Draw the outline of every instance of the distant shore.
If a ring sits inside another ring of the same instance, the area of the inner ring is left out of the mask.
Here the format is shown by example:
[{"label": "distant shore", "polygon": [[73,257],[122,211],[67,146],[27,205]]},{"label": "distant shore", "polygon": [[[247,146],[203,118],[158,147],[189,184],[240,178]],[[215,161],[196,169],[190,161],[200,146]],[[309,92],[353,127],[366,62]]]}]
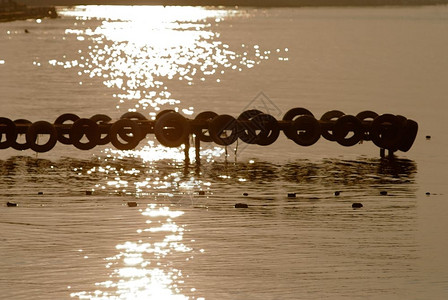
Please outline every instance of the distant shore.
[{"label": "distant shore", "polygon": [[54,6],[28,6],[22,3],[19,3],[13,0],[0,0],[0,22],[8,22],[18,20],[34,19],[43,18],[57,18],[58,16],[56,10]]},{"label": "distant shore", "polygon": [[17,0],[17,2],[31,6],[40,6],[44,5],[59,6],[88,5],[139,5],[194,6],[233,6],[270,7],[321,7],[325,6],[330,7],[355,6],[416,6],[429,5],[448,4],[448,0]]}]

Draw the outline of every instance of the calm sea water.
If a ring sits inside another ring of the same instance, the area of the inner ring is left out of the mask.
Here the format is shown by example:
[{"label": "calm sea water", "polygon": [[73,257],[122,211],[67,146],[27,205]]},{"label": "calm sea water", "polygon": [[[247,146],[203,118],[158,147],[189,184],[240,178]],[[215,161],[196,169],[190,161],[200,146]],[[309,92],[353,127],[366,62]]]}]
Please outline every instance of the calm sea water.
[{"label": "calm sea water", "polygon": [[[183,149],[164,149],[151,135],[134,151],[118,151],[107,146],[84,152],[61,144],[48,153],[19,152],[9,149],[0,151],[0,293],[2,299],[446,299],[448,295],[447,182],[448,176],[446,98],[448,94],[448,6],[408,8],[222,9],[130,6],[59,7],[60,19],[19,21],[0,24],[0,88],[1,117],[52,121],[67,111],[85,118],[102,112],[116,119],[129,110],[139,111],[151,119],[162,109],[175,109],[191,118],[205,109],[236,116],[245,109],[258,108],[280,119],[292,107],[306,107],[317,117],[334,108],[352,115],[364,110],[403,115],[418,122],[420,129],[413,148],[392,161],[379,159],[379,149],[370,142],[346,148],[322,139],[310,147],[300,147],[282,137],[270,147],[240,145],[225,149],[203,143],[200,168],[183,164]],[[249,209],[234,209],[237,202],[248,203]],[[362,201],[364,208],[353,210],[350,204]],[[6,207],[6,201],[18,203],[18,207]],[[129,200],[139,203],[137,207],[127,207]],[[286,197],[295,191],[297,198]]]}]

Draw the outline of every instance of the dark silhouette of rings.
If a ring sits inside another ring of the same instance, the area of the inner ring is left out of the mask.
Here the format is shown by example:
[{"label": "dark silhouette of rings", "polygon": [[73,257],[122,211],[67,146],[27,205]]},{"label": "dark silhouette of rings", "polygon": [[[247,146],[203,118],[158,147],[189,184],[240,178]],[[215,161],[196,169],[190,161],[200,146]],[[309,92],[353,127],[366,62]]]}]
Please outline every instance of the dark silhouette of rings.
[{"label": "dark silhouette of rings", "polygon": [[[13,121],[16,126],[17,129],[17,134],[18,134],[16,138],[13,142],[11,146],[13,149],[21,151],[29,149],[30,147],[29,143],[25,140],[23,143],[18,141],[19,137],[19,136],[26,135],[28,128],[32,123],[31,121],[24,119],[18,119]],[[17,126],[18,125],[28,125],[26,126]]]},{"label": "dark silhouette of rings", "polygon": [[264,114],[260,110],[254,109],[250,110],[247,110],[240,114],[237,119],[240,125],[238,129],[238,137],[244,142],[250,144],[257,144],[256,129],[256,125],[252,122],[250,122],[254,117],[260,114]]},{"label": "dark silhouette of rings", "polygon": [[30,149],[37,152],[50,151],[58,141],[63,144],[70,145],[82,150],[89,150],[99,145],[111,144],[119,150],[134,150],[148,134],[154,134],[160,144],[167,147],[178,147],[185,144],[185,153],[189,152],[190,135],[195,135],[195,148],[199,154],[200,142],[213,142],[222,146],[232,145],[238,138],[245,143],[266,146],[276,142],[282,130],[286,137],[301,146],[310,146],[318,142],[321,136],[329,141],[334,141],[343,146],[353,146],[363,141],[371,141],[381,149],[380,153],[383,158],[385,149],[391,154],[399,150],[405,152],[409,151],[415,141],[418,130],[417,122],[400,115],[388,114],[379,115],[375,112],[367,110],[354,115],[347,115],[337,110],[328,111],[318,120],[306,108],[296,107],[286,112],[280,121],[273,116],[256,109],[245,110],[236,119],[228,114],[219,115],[212,111],[201,112],[193,119],[188,119],[174,110],[164,110],[158,113],[155,120],[150,120],[138,112],[127,112],[114,122],[108,115],[96,114],[89,118],[80,118],[77,114],[66,113],[58,117],[53,124],[45,121],[32,122],[24,119],[11,120],[7,118],[0,118],[0,149],[12,148],[19,151]]},{"label": "dark silhouette of rings", "polygon": [[[144,121],[148,119],[142,114],[138,112],[127,112],[120,117],[120,119],[127,119],[132,120],[137,122],[140,121]],[[149,132],[144,131],[144,128],[140,127],[141,132],[140,139],[143,139],[144,137]],[[122,131],[118,134],[125,140],[127,140],[126,134]]]},{"label": "dark silhouette of rings", "polygon": [[372,111],[367,110],[359,113],[356,116],[361,122],[363,124],[364,134],[362,140],[365,141],[369,141],[371,140],[370,133],[370,127],[371,123],[378,115],[377,113]]},{"label": "dark silhouette of rings", "polygon": [[297,144],[301,146],[310,146],[316,143],[320,139],[321,135],[321,130],[319,122],[311,115],[301,115],[293,121],[291,125],[284,131],[286,136]]},{"label": "dark silhouette of rings", "polygon": [[238,124],[235,118],[229,115],[223,114],[225,115],[219,115],[212,119],[212,120],[209,124],[209,129],[210,135],[212,139],[216,144],[224,146],[231,145],[237,140],[238,136]]},{"label": "dark silhouette of rings", "polygon": [[[15,123],[9,119],[1,117],[0,120],[0,125],[4,125],[0,127],[0,149],[6,149],[12,146],[17,137],[17,129]],[[3,134],[5,135],[5,139],[3,141]]]},{"label": "dark silhouette of rings", "polygon": [[394,115],[390,114],[384,114],[379,116],[373,120],[370,133],[373,143],[379,147],[383,149],[387,149],[396,150],[398,147],[400,139],[400,128],[401,130],[403,120]]},{"label": "dark silhouette of rings", "polygon": [[403,126],[402,134],[400,139],[399,142],[398,149],[401,151],[405,152],[409,151],[413,144],[416,138],[418,130],[418,123],[412,120],[408,119]]},{"label": "dark silhouette of rings", "polygon": [[321,122],[322,133],[321,133],[324,138],[330,141],[336,141],[336,137],[334,135],[333,128],[335,123],[337,119],[345,115],[344,113],[338,110],[332,110],[328,112],[327,112],[321,116],[320,120]]},{"label": "dark silhouette of rings", "polygon": [[176,112],[167,112],[160,116],[160,118],[155,122],[154,132],[157,139],[161,144],[167,147],[178,147],[186,142],[190,133],[190,127],[188,122],[186,118]]},{"label": "dark silhouette of rings", "polygon": [[269,145],[275,142],[279,136],[280,132],[280,127],[279,129],[278,121],[272,116],[268,114],[262,114],[258,114],[251,119],[250,122],[255,130],[255,140],[256,144],[263,146]]},{"label": "dark silhouette of rings", "polygon": [[77,121],[77,120],[81,118],[75,114],[67,113],[60,116],[54,121],[54,125],[57,125],[57,129],[58,141],[63,144],[70,145],[71,143],[69,136],[69,131],[70,127],[66,126],[60,126],[62,125],[68,121],[70,121],[73,123]]},{"label": "dark silhouette of rings", "polygon": [[99,126],[100,136],[98,140],[98,145],[105,145],[109,143],[110,143],[109,131],[109,127],[103,125],[107,125],[112,120],[109,116],[102,114],[97,114],[89,118],[93,121]]},{"label": "dark silhouette of rings", "polygon": [[295,119],[297,117],[305,115],[314,116],[310,111],[304,108],[298,107],[297,108],[293,108],[286,112],[282,119],[285,121],[291,121]]},{"label": "dark silhouette of rings", "polygon": [[[297,108],[293,108],[286,112],[282,120],[285,121],[289,121],[292,123],[296,119],[301,117],[302,116],[309,116],[314,117],[314,115],[308,110],[304,108],[298,107]],[[287,128],[284,132],[287,137],[292,140],[297,136],[295,135],[293,130],[288,130]],[[290,132],[294,136],[289,136]]]},{"label": "dark silhouette of rings", "polygon": [[142,114],[138,112],[128,112],[124,114],[119,118],[122,119],[139,120],[147,120],[147,118]]},{"label": "dark silhouette of rings", "polygon": [[171,109],[166,109],[168,110],[163,110],[159,112],[156,116],[156,120],[160,119],[160,117],[161,117],[165,114],[172,112],[176,113],[176,111]]},{"label": "dark silhouette of rings", "polygon": [[[69,132],[70,142],[77,148],[81,150],[88,150],[92,149],[99,144],[100,138],[100,132],[98,124],[94,120],[85,118],[81,118],[74,122],[73,126],[71,127]],[[84,135],[88,141],[84,142],[81,140]]]},{"label": "dark silhouette of rings", "polygon": [[[57,142],[58,138],[58,134],[56,129],[51,123],[44,121],[37,121],[30,125],[26,133],[26,141],[29,145],[32,150],[36,152],[46,152],[50,151],[54,147]],[[46,142],[42,144],[39,144],[40,140],[39,141],[38,137],[43,135],[48,135],[48,138]]]},{"label": "dark silhouette of rings", "polygon": [[129,150],[133,149],[138,146],[142,136],[141,129],[135,121],[128,119],[121,119],[116,122],[110,127],[109,135],[112,145],[116,148],[120,150]]},{"label": "dark silhouette of rings", "polygon": [[200,121],[204,121],[206,124],[206,126],[200,126],[195,129],[194,129],[193,133],[203,142],[213,142],[213,141],[209,133],[208,127],[208,123],[215,117],[219,114],[212,111],[206,111],[199,113],[195,118],[195,120]]},{"label": "dark silhouette of rings", "polygon": [[[357,117],[350,115],[344,115],[337,120],[333,128],[333,135],[339,144],[345,146],[352,146],[360,142],[364,135],[364,130],[361,122]],[[352,134],[349,133],[352,132]]]}]

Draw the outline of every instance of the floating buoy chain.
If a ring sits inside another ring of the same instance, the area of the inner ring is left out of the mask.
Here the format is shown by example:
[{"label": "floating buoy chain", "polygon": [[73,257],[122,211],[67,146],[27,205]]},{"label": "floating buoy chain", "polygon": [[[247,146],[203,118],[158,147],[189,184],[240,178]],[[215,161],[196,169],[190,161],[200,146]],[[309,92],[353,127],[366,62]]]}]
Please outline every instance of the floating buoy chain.
[{"label": "floating buoy chain", "polygon": [[[154,134],[161,144],[168,147],[178,147],[189,142],[189,138],[193,133],[200,142],[212,142],[224,146],[231,145],[239,139],[246,143],[266,146],[274,143],[282,131],[288,139],[301,146],[312,146],[322,137],[330,141],[334,141],[343,146],[352,146],[364,141],[371,141],[378,147],[394,152],[399,150],[405,152],[409,150],[414,142],[418,131],[418,123],[400,115],[386,114],[379,115],[371,111],[363,111],[356,115],[345,115],[342,111],[332,110],[322,115],[320,119],[316,119],[311,112],[303,108],[293,108],[286,113],[281,120],[276,120],[273,116],[254,109],[245,111],[236,118],[226,114],[220,115],[211,111],[202,112],[193,119],[189,119],[172,110],[161,111],[154,120],[149,120],[139,112],[128,112],[115,122],[107,115],[98,114],[88,118],[81,118],[74,114],[63,114],[52,123],[44,121],[31,122],[22,118],[14,121],[7,118],[0,118],[0,149],[13,148],[17,150],[31,149],[37,152],[46,152],[52,149],[58,141],[63,144],[72,145],[81,150],[87,150],[110,143],[119,150],[133,150],[147,134]],[[38,135],[48,135],[42,144],[38,142]],[[18,135],[25,135],[25,140],[18,141]]]}]

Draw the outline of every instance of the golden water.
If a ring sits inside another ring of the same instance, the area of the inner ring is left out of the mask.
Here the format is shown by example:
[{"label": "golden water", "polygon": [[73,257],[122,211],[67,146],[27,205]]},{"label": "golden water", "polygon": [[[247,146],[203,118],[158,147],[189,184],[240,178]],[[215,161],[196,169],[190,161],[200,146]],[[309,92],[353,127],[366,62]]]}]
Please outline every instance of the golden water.
[{"label": "golden water", "polygon": [[[62,113],[70,112],[86,118],[101,112],[115,119],[128,110],[139,111],[151,119],[162,109],[174,109],[191,118],[205,109],[236,116],[245,109],[258,108],[280,118],[291,107],[306,107],[317,117],[334,108],[351,115],[367,109],[382,113],[401,114],[418,122],[421,128],[413,148],[394,161],[380,160],[377,148],[370,142],[348,148],[322,140],[309,148],[300,147],[282,137],[270,147],[248,146],[240,142],[236,154],[234,145],[226,150],[211,144],[202,144],[200,168],[183,164],[183,150],[162,148],[151,135],[134,151],[117,151],[106,146],[83,152],[71,146],[58,145],[50,152],[38,155],[9,149],[0,151],[1,192],[0,223],[0,291],[2,299],[445,299],[448,293],[446,221],[447,137],[446,104],[448,69],[448,10],[446,6],[412,8],[224,9],[130,6],[82,6],[58,9],[61,19],[0,23],[0,81],[2,117],[52,121]],[[234,203],[248,203],[249,209],[234,209]],[[363,209],[352,210],[352,202],[363,202]],[[6,207],[6,201],[18,203],[18,207]],[[127,202],[138,202],[138,207],[128,207]],[[295,191],[297,198],[286,197]]]}]

